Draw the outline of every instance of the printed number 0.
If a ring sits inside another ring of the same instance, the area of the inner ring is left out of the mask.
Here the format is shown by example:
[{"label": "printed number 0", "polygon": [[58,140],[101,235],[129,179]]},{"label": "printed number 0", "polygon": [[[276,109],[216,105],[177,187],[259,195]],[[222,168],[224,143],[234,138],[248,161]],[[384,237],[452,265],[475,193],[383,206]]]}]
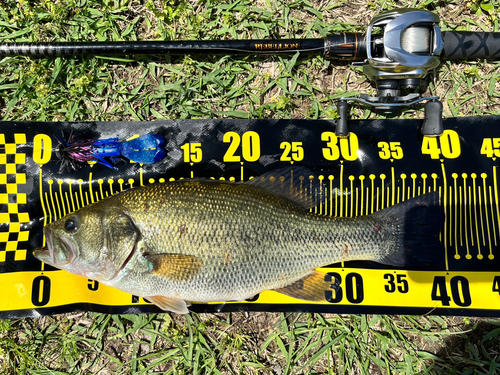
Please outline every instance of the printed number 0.
[{"label": "printed number 0", "polygon": [[48,135],[44,134],[37,134],[34,138],[33,143],[34,141],[33,152],[33,160],[37,163],[42,165],[45,164],[51,160],[52,148],[52,140]]},{"label": "printed number 0", "polygon": [[50,298],[51,283],[50,279],[46,276],[38,276],[33,280],[32,289],[32,296],[31,300],[33,305],[38,307],[45,306],[49,302]]}]

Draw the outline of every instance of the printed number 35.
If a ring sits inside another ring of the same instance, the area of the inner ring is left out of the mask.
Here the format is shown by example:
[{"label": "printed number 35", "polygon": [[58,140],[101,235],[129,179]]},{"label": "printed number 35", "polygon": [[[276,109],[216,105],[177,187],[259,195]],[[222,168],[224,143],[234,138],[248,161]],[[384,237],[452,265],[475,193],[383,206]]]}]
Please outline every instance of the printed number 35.
[{"label": "printed number 35", "polygon": [[385,278],[388,282],[388,283],[385,287],[386,292],[391,293],[395,293],[396,289],[401,293],[407,293],[409,290],[409,285],[407,280],[406,279],[406,275],[402,274],[398,274],[394,275],[389,273],[384,275],[384,280]]},{"label": "printed number 35", "polygon": [[403,157],[403,150],[400,142],[378,142],[377,146],[382,149],[379,153],[380,158],[385,160],[390,159],[402,159]]}]

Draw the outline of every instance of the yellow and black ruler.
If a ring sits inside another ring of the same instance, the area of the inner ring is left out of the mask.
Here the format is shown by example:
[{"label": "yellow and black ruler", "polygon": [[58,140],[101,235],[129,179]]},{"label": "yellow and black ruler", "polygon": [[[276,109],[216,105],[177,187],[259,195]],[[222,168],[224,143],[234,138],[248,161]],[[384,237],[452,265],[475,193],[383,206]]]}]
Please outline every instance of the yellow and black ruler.
[{"label": "yellow and black ruler", "polygon": [[[439,138],[423,137],[419,130],[421,122],[417,120],[352,120],[348,139],[336,137],[334,122],[303,120],[186,120],[147,122],[48,123],[26,122],[0,122],[0,204],[0,317],[36,316],[78,310],[124,313],[160,311],[147,301],[41,263],[32,256],[32,250],[44,244],[43,226],[93,202],[134,186],[179,179],[202,178],[222,179],[238,182],[286,167],[304,167],[314,172],[314,190],[305,188],[318,201],[314,211],[322,215],[349,217],[369,214],[427,192],[438,191],[445,218],[441,233],[441,249],[429,255],[431,262],[406,269],[397,269],[368,262],[349,262],[330,265],[320,269],[336,288],[325,291],[325,301],[311,304],[267,290],[249,301],[200,304],[192,306],[193,311],[295,311],[343,313],[438,314],[500,316],[500,122],[500,116],[444,119],[445,133]],[[162,135],[165,139],[166,156],[155,164],[143,165],[123,160],[117,161],[115,169],[91,162],[76,172],[61,171],[57,150],[58,138],[65,139],[71,135],[76,140],[117,138],[124,140],[147,134]]]}]

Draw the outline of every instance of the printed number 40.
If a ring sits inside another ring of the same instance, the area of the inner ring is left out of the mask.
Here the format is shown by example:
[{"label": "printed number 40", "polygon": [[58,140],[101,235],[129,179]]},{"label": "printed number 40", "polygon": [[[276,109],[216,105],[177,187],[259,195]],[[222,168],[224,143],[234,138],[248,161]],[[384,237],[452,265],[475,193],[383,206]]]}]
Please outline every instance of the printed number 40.
[{"label": "printed number 40", "polygon": [[468,279],[462,276],[456,276],[450,279],[449,285],[451,290],[451,297],[449,296],[448,285],[445,276],[435,276],[431,293],[431,299],[434,301],[440,301],[443,306],[450,306],[450,301],[453,301],[457,306],[464,307],[469,307],[472,303]]},{"label": "printed number 40", "polygon": [[421,147],[422,154],[430,155],[432,159],[439,159],[441,156],[448,159],[453,159],[459,157],[461,153],[460,139],[458,133],[452,130],[445,130],[440,137],[434,137],[424,136],[422,142],[422,149]]}]

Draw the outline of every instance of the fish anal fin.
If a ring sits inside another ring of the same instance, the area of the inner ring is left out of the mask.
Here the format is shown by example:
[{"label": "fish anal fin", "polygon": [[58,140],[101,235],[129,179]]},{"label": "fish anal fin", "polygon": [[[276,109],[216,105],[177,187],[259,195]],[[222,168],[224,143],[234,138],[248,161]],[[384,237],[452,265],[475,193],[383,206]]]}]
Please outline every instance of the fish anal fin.
[{"label": "fish anal fin", "polygon": [[201,259],[195,256],[178,254],[149,254],[144,256],[149,260],[153,267],[152,273],[161,277],[167,278],[174,281],[183,282],[189,281],[200,272],[203,262]]},{"label": "fish anal fin", "polygon": [[276,292],[298,299],[317,302],[325,301],[325,291],[333,289],[331,288],[332,282],[325,281],[325,273],[314,270],[310,275],[306,276],[283,288],[275,289]]},{"label": "fish anal fin", "polygon": [[149,297],[144,297],[148,300],[153,303],[157,306],[164,310],[169,311],[180,314],[185,314],[189,313],[188,306],[190,305],[183,300],[178,298],[170,298],[162,296],[153,296]]}]

